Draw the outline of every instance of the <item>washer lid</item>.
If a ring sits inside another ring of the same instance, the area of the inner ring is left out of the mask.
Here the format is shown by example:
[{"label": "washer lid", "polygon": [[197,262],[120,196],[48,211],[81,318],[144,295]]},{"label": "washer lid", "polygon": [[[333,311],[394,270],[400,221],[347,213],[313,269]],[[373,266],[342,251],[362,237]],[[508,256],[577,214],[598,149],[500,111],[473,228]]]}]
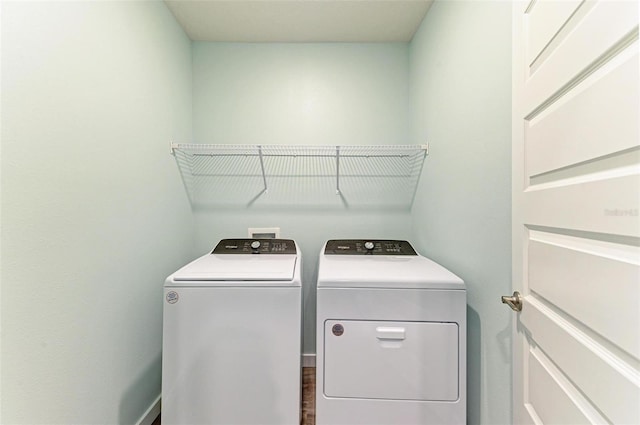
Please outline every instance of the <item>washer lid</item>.
[{"label": "washer lid", "polygon": [[248,255],[208,254],[192,262],[176,272],[173,276],[173,281],[292,281],[294,277],[297,255],[286,254],[272,255],[268,254]]},{"label": "washer lid", "polygon": [[398,289],[402,288],[447,289],[455,289],[464,290],[465,286],[463,280],[440,265],[429,259],[419,255],[415,256],[387,256],[383,255],[357,256],[327,255],[321,254],[319,263],[317,287],[357,288],[387,288]]}]

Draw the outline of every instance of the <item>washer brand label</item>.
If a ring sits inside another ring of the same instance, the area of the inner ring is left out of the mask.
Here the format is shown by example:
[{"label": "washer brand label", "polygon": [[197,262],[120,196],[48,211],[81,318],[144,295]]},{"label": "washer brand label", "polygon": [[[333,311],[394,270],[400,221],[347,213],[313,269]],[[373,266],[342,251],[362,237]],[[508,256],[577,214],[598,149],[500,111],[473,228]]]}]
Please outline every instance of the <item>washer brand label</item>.
[{"label": "washer brand label", "polygon": [[335,324],[332,328],[332,333],[336,336],[340,336],[344,333],[344,329],[343,325],[339,324]]},{"label": "washer brand label", "polygon": [[166,301],[171,304],[175,304],[179,300],[179,296],[177,292],[173,291],[171,291],[166,294]]}]

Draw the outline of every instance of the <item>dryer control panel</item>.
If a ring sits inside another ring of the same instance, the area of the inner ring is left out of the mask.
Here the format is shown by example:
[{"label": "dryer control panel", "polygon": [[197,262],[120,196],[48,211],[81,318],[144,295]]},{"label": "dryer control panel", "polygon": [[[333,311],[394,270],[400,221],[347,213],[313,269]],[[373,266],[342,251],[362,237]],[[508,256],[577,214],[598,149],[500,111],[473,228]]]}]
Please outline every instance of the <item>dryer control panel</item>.
[{"label": "dryer control panel", "polygon": [[214,254],[295,254],[297,253],[294,241],[289,239],[222,239],[217,245],[211,253]]},{"label": "dryer control panel", "polygon": [[351,239],[347,240],[329,240],[326,245],[324,255],[393,255],[416,256],[417,254],[409,242],[401,240],[358,240]]}]

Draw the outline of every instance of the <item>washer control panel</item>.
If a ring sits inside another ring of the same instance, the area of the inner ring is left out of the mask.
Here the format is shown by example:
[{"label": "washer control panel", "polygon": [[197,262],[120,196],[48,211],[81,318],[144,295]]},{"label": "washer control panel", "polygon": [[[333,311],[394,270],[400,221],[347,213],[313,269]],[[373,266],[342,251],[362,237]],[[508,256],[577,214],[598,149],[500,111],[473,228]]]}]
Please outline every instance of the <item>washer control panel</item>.
[{"label": "washer control panel", "polygon": [[217,245],[211,253],[214,254],[296,254],[296,247],[294,241],[289,239],[222,239]]},{"label": "washer control panel", "polygon": [[401,240],[360,240],[351,239],[347,240],[329,240],[326,245],[324,255],[393,255],[416,256],[417,254],[409,242]]}]

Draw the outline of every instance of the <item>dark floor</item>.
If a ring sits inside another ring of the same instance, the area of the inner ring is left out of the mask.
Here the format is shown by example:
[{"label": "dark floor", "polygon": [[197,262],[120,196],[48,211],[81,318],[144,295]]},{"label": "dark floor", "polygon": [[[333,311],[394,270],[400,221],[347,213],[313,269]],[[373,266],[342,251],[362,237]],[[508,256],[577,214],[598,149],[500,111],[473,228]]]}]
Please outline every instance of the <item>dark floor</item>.
[{"label": "dark floor", "polygon": [[[315,425],[315,371],[316,371],[315,367],[302,368],[302,390],[301,421],[301,425]],[[159,415],[151,425],[161,425],[161,420]]]},{"label": "dark floor", "polygon": [[302,395],[301,418],[301,425],[315,425],[315,406],[316,384],[316,367],[308,367],[302,369]]}]

